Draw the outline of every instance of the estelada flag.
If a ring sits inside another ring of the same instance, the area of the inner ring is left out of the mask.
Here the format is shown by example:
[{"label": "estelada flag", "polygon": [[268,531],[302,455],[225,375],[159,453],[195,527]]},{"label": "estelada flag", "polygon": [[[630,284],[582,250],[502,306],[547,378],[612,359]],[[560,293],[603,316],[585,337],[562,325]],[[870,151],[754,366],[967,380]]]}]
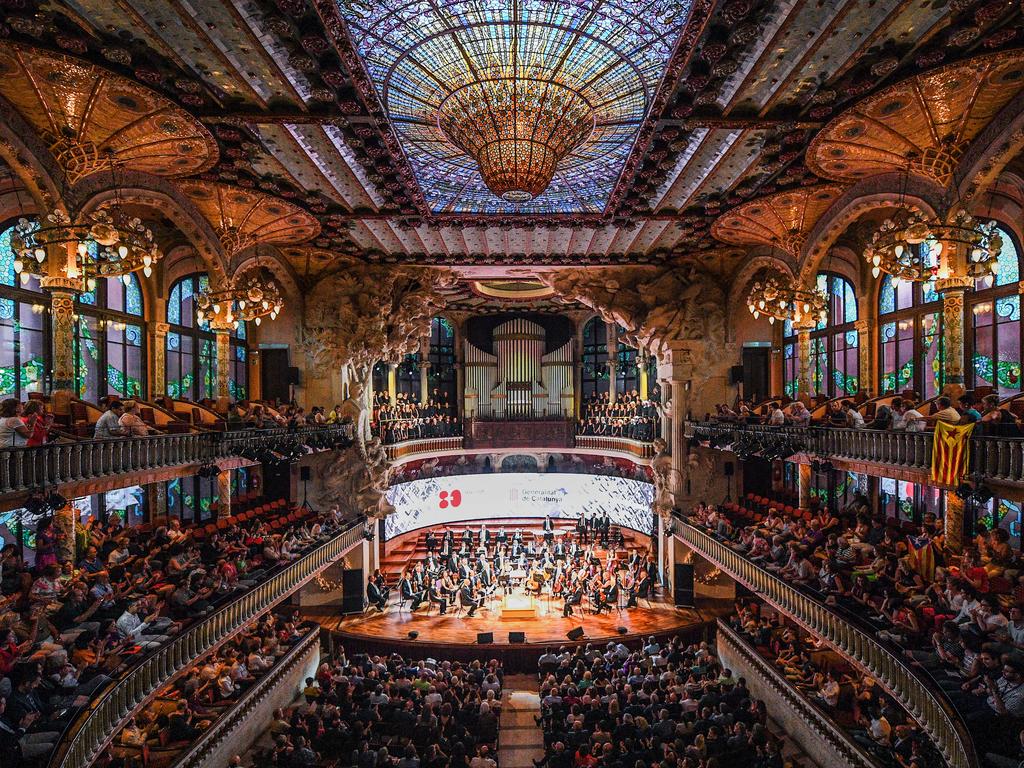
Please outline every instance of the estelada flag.
[{"label": "estelada flag", "polygon": [[959,484],[966,472],[969,460],[970,444],[970,437],[975,425],[974,423],[963,425],[954,425],[938,420],[934,429],[931,475],[932,482],[948,486],[955,486]]}]

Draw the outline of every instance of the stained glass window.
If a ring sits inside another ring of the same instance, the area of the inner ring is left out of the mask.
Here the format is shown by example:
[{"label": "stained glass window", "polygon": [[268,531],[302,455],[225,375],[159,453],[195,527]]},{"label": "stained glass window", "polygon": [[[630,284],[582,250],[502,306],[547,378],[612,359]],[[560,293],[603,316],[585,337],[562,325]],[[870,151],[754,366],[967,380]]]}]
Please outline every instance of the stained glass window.
[{"label": "stained glass window", "polygon": [[975,289],[981,291],[993,286],[998,287],[1018,283],[1020,279],[1020,273],[1019,254],[1015,239],[1005,227],[997,227],[997,231],[1002,238],[1002,249],[997,264],[997,268],[994,281],[990,283],[986,280],[980,279],[975,282]]},{"label": "stained glass window", "polygon": [[941,393],[944,383],[944,342],[942,336],[942,312],[936,312],[923,315],[919,318],[920,328],[920,339],[922,380],[923,384],[922,396],[925,400],[937,396]]},{"label": "stained glass window", "polygon": [[[690,17],[691,1],[638,3],[628,0],[581,0],[561,3],[527,0],[516,3],[455,0],[443,3],[411,3],[405,0],[339,3],[340,12],[402,144],[427,203],[434,212],[528,213],[597,212],[603,210],[654,96],[679,35]],[[525,80],[556,81],[578,92],[595,110],[595,127],[588,140],[562,160],[548,189],[527,203],[514,206],[487,190],[474,161],[439,131],[437,116],[442,103],[454,92],[492,72],[511,72]]]},{"label": "stained glass window", "polygon": [[[828,295],[827,316],[825,320],[818,322],[811,334],[810,366],[812,394],[824,395],[831,398],[856,394],[859,389],[859,378],[858,333],[854,326],[858,318],[857,298],[852,284],[845,278],[837,274],[822,272],[817,275],[816,287]],[[792,323],[784,325],[784,339],[793,333]],[[795,382],[797,361],[793,362],[793,376]],[[798,348],[794,343],[794,356]],[[788,387],[790,378],[785,380]]]},{"label": "stained glass window", "polygon": [[914,386],[914,356],[915,322],[911,319],[897,322],[883,323],[880,328],[881,350],[881,392],[901,392]]},{"label": "stained glass window", "polygon": [[[207,274],[197,273],[182,278],[175,282],[169,293],[167,315],[171,330],[167,335],[165,359],[166,379],[166,392],[169,397],[191,400],[212,399],[217,398],[216,337],[206,320],[198,322],[196,296],[209,290],[209,280]],[[234,401],[248,398],[248,382],[246,328],[243,322],[232,334],[228,368],[228,394]]]},{"label": "stained glass window", "polygon": [[784,368],[784,392],[790,399],[795,399],[798,391],[798,367],[797,344],[794,342],[784,344],[783,350]]},{"label": "stained glass window", "polygon": [[145,393],[144,327],[140,321],[144,313],[143,299],[138,276],[130,273],[127,283],[122,277],[100,278],[92,290],[79,296],[77,309],[79,317],[75,330],[75,384],[77,397],[94,402],[108,395],[126,398],[142,398]]},{"label": "stained glass window", "polygon": [[607,349],[607,328],[604,320],[599,317],[593,317],[584,325],[583,338],[582,377],[583,398],[586,399],[609,391],[608,383],[609,371],[607,364],[608,358]]},{"label": "stained glass window", "polygon": [[[892,277],[884,274],[879,285],[879,314],[891,322],[880,325],[879,394],[910,390],[927,399],[940,393],[943,385],[943,351],[941,309],[941,297],[935,289],[935,280],[915,283],[902,280],[894,287]],[[936,251],[928,242],[921,245],[921,254],[925,264],[932,267],[937,266]]]},{"label": "stained glass window", "polygon": [[429,379],[432,399],[445,399],[450,405],[457,402],[456,391],[455,358],[455,341],[454,330],[448,320],[442,317],[434,317],[431,321],[431,339],[429,357],[431,364]]}]

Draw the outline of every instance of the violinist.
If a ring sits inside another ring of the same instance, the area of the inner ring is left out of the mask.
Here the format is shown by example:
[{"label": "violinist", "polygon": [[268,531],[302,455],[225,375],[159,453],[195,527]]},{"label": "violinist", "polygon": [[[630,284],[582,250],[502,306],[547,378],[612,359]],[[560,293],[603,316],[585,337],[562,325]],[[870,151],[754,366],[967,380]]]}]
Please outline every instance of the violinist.
[{"label": "violinist", "polygon": [[594,605],[594,613],[600,614],[605,610],[612,611],[612,597],[617,597],[615,594],[615,579],[611,572],[607,572],[603,579],[599,576],[593,599]]},{"label": "violinist", "polygon": [[567,618],[574,615],[573,606],[580,605],[584,592],[584,584],[582,580],[579,580],[569,589],[565,593],[563,613],[563,617]]},{"label": "violinist", "polygon": [[425,590],[415,588],[406,568],[403,572],[398,587],[401,600],[406,600],[410,601],[410,610],[415,611],[426,598],[426,594]]},{"label": "violinist", "polygon": [[627,608],[636,608],[638,598],[649,599],[651,587],[651,580],[646,569],[641,569],[638,577],[629,595],[629,599],[627,603]]}]

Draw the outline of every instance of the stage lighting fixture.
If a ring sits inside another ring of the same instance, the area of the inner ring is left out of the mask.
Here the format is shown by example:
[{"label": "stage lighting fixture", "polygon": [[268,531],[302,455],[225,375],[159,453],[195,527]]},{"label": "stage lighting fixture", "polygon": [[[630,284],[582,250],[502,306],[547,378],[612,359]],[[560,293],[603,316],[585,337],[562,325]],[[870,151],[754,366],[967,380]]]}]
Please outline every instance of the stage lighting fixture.
[{"label": "stage lighting fixture", "polygon": [[25,510],[35,517],[41,517],[50,512],[50,507],[46,500],[38,494],[34,494],[27,499],[24,505]]},{"label": "stage lighting fixture", "polygon": [[200,467],[197,472],[198,476],[203,479],[209,479],[216,478],[219,473],[217,465],[207,464]]},{"label": "stage lighting fixture", "polygon": [[716,448],[724,448],[733,442],[731,434],[727,433],[721,433],[714,438],[712,444]]},{"label": "stage lighting fixture", "polygon": [[627,634],[628,632],[627,628],[623,626],[618,626],[617,629],[618,634],[623,635]]},{"label": "stage lighting fixture", "polygon": [[960,483],[954,491],[955,495],[962,500],[966,501],[972,496],[974,489],[967,483]]},{"label": "stage lighting fixture", "polygon": [[979,484],[974,490],[970,497],[978,504],[985,504],[993,498],[993,493],[985,484]]}]

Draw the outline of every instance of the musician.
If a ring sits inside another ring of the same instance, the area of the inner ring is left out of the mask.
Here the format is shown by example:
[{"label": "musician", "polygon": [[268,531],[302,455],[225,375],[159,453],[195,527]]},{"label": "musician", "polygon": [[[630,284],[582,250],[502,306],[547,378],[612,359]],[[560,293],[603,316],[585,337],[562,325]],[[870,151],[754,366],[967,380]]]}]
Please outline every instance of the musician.
[{"label": "musician", "polygon": [[565,592],[565,599],[563,611],[563,618],[567,618],[574,615],[573,606],[580,605],[584,591],[583,581],[580,580]]},{"label": "musician", "polygon": [[437,546],[437,540],[432,530],[429,530],[426,536],[426,540],[425,540],[427,552],[429,554],[433,554]]},{"label": "musician", "polygon": [[463,533],[462,538],[462,547],[464,551],[468,551],[472,548],[473,544],[473,536],[472,532],[469,527],[466,527]]},{"label": "musician", "polygon": [[544,539],[545,544],[549,545],[552,543],[554,536],[554,526],[550,515],[546,515],[543,523]]},{"label": "musician", "polygon": [[615,582],[614,577],[611,572],[607,572],[604,578],[598,578],[597,583],[597,587],[592,597],[594,605],[594,613],[600,614],[605,610],[612,611],[612,599],[617,596],[615,593]]},{"label": "musician", "polygon": [[438,580],[432,579],[428,577],[427,584],[427,588],[428,598],[431,603],[437,603],[439,606],[439,615],[445,615],[447,608],[448,601]]},{"label": "musician", "polygon": [[404,570],[398,585],[399,593],[401,599],[410,601],[410,610],[414,611],[417,610],[426,597],[426,590],[414,588],[413,581],[409,577],[407,570]]},{"label": "musician", "polygon": [[497,547],[504,547],[506,544],[508,539],[506,531],[503,525],[498,531],[495,538],[496,543]]},{"label": "musician", "polygon": [[587,532],[586,514],[584,513],[577,519],[576,526],[577,541],[585,541]]},{"label": "musician", "polygon": [[441,554],[442,558],[446,558],[450,555],[454,548],[454,537],[453,532],[448,528],[443,535],[441,546]]},{"label": "musician", "polygon": [[469,609],[465,615],[469,618],[474,617],[475,613],[481,602],[477,597],[471,580],[467,579],[461,585],[459,596],[462,606]]},{"label": "musician", "polygon": [[649,599],[651,587],[651,580],[646,569],[641,569],[637,580],[629,594],[629,598],[626,608],[636,608],[638,598]]},{"label": "musician", "polygon": [[375,581],[372,579],[367,582],[366,592],[368,601],[370,605],[376,607],[379,611],[384,611],[387,602],[387,598],[386,594],[382,592]]},{"label": "musician", "polygon": [[552,551],[552,555],[555,560],[560,560],[565,559],[566,555],[566,549],[564,543],[560,540],[555,543]]},{"label": "musician", "polygon": [[479,531],[479,545],[481,548],[486,550],[490,542],[491,535],[485,524],[481,523]]}]

